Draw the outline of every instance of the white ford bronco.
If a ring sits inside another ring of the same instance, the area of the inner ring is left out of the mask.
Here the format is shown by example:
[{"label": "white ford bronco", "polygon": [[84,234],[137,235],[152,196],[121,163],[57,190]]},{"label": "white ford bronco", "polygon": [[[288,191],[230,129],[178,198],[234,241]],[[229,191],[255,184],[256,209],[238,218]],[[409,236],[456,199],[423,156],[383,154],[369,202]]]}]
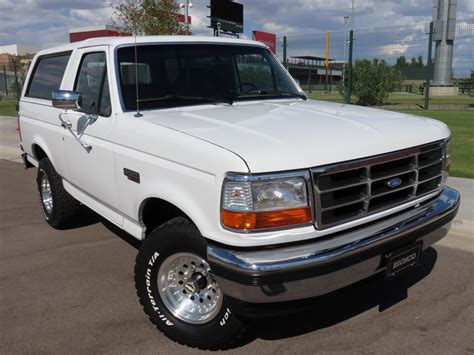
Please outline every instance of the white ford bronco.
[{"label": "white ford bronco", "polygon": [[237,341],[245,328],[245,319],[238,309],[272,303],[291,309],[291,303],[281,303],[326,294],[376,274],[392,277],[419,264],[422,251],[446,235],[460,203],[459,193],[445,185],[451,161],[450,131],[445,124],[431,119],[361,107],[310,100],[269,49],[259,42],[221,38],[165,36],[147,37],[96,38],[39,52],[32,62],[21,97],[19,118],[24,165],[38,167],[37,180],[42,211],[47,222],[54,228],[65,228],[85,205],[141,242],[135,264],[135,283],[140,302],[153,323],[170,338],[190,346],[212,349],[224,348]]}]

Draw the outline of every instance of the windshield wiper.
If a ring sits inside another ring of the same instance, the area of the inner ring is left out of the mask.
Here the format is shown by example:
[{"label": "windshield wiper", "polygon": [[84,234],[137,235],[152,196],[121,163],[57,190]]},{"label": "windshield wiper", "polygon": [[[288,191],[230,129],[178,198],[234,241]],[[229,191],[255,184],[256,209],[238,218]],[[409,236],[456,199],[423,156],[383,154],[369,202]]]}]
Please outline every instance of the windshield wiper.
[{"label": "windshield wiper", "polygon": [[235,98],[239,98],[257,96],[276,96],[274,95],[283,96],[289,96],[301,98],[301,99],[305,100],[308,98],[303,94],[301,94],[293,92],[274,90],[256,90],[252,91],[249,91],[235,97]]},{"label": "windshield wiper", "polygon": [[164,95],[164,96],[153,98],[146,98],[136,100],[140,103],[150,102],[169,101],[202,101],[216,103],[226,103],[232,106],[233,102],[232,99],[222,98],[217,98],[197,96],[175,95]]}]

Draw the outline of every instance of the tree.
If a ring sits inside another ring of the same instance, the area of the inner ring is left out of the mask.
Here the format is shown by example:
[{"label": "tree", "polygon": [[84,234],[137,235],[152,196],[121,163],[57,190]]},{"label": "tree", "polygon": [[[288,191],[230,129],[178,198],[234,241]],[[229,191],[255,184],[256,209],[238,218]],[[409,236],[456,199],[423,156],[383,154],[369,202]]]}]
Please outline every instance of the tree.
[{"label": "tree", "polygon": [[416,59],[416,57],[412,57],[410,63],[406,60],[406,57],[402,55],[396,59],[396,63],[395,63],[394,67],[398,68],[411,67],[422,67],[424,66],[423,62],[423,58],[420,54]]},{"label": "tree", "polygon": [[423,59],[421,55],[417,57],[419,58],[412,57],[411,60],[411,62],[409,66],[412,67],[423,67]]},{"label": "tree", "polygon": [[114,9],[115,22],[127,32],[138,35],[163,35],[186,34],[191,34],[179,22],[178,16],[179,8],[176,0],[122,0]]},{"label": "tree", "polygon": [[397,68],[403,67],[407,67],[408,65],[408,63],[405,57],[406,56],[400,56],[400,57],[396,59],[396,62],[395,67],[399,67]]},{"label": "tree", "polygon": [[419,55],[418,58],[418,65],[419,67],[423,67],[424,66],[423,59],[422,55]]},{"label": "tree", "polygon": [[[383,104],[383,100],[400,85],[403,79],[399,71],[389,66],[385,60],[380,60],[376,58],[371,61],[366,59],[356,60],[353,71],[353,86],[352,90],[353,94],[357,96],[358,100],[357,104],[364,105],[379,105]],[[340,87],[339,91],[345,98],[346,85]]]}]

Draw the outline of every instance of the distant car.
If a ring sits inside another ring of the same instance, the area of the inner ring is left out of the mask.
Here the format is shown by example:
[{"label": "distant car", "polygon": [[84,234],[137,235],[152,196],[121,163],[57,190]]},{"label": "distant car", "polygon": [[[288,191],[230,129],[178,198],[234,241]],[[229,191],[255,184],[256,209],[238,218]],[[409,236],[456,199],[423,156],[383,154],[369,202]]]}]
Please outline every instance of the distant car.
[{"label": "distant car", "polygon": [[[106,38],[92,39],[39,52],[32,62],[21,98],[19,121],[25,165],[38,167],[37,181],[43,214],[49,225],[60,229],[73,221],[82,203],[142,242],[135,265],[136,291],[146,313],[163,333],[181,343],[200,348],[217,349],[230,346],[246,328],[241,307],[296,300],[325,294],[380,272],[390,277],[419,263],[421,251],[445,236],[459,206],[460,194],[445,185],[451,161],[450,132],[446,125],[435,120],[363,107],[309,100],[275,56],[262,43],[236,39],[173,36],[169,37],[136,37]],[[280,307],[292,308],[291,302]]]}]

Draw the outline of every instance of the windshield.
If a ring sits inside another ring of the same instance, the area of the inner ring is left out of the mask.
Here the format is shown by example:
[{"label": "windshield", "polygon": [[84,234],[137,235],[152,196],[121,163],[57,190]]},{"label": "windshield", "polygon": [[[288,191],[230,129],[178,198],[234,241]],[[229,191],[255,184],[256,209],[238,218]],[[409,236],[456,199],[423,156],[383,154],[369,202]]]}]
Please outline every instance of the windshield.
[{"label": "windshield", "polygon": [[298,89],[271,53],[266,48],[236,45],[225,45],[181,44],[179,45],[137,45],[137,66],[135,66],[135,48],[131,46],[118,49],[118,61],[120,81],[123,102],[125,110],[136,110],[136,76],[138,80],[138,100],[140,109],[163,108],[219,102],[230,104],[235,101],[242,100],[269,99],[295,97],[306,98]]}]

